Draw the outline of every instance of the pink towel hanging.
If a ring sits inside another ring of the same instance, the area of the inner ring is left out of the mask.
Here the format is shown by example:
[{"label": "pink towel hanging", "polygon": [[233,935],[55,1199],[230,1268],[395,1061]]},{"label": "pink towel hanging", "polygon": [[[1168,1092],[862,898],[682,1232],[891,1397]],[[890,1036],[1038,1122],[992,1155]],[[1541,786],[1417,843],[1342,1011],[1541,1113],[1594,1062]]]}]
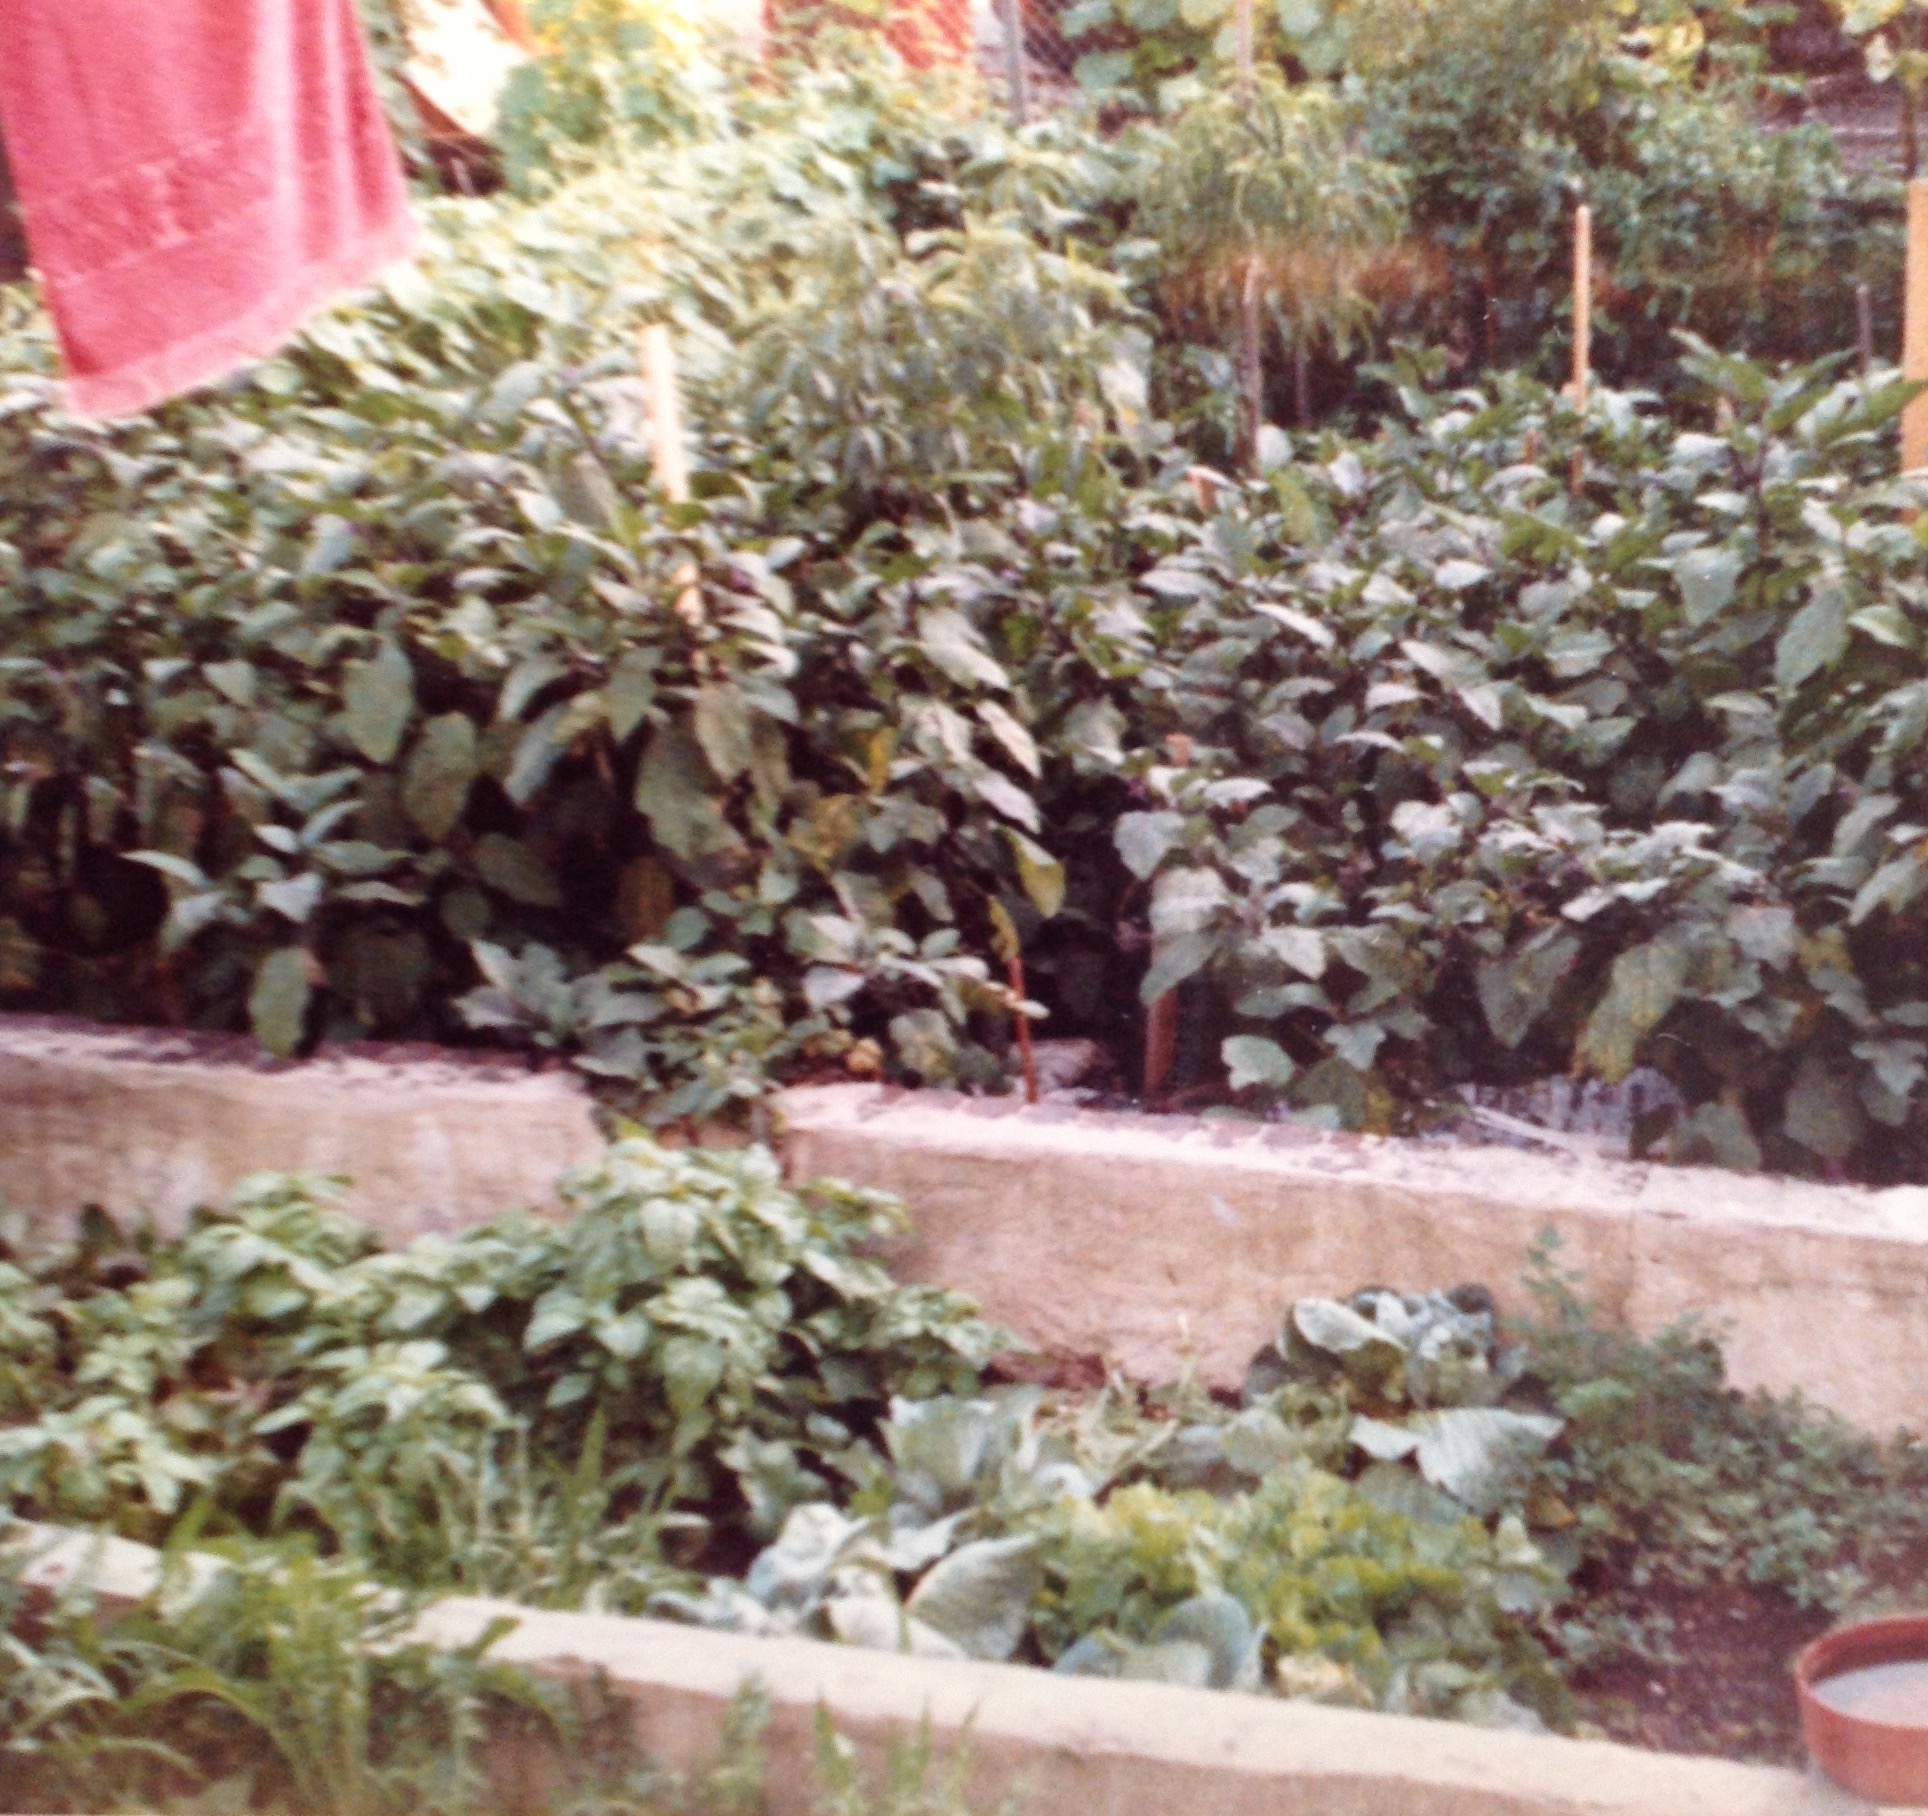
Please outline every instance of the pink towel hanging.
[{"label": "pink towel hanging", "polygon": [[0,117],[26,233],[66,360],[71,407],[86,415],[136,413],[272,351],[316,308],[412,249],[413,227],[398,157],[376,98],[353,0],[0,0]]}]

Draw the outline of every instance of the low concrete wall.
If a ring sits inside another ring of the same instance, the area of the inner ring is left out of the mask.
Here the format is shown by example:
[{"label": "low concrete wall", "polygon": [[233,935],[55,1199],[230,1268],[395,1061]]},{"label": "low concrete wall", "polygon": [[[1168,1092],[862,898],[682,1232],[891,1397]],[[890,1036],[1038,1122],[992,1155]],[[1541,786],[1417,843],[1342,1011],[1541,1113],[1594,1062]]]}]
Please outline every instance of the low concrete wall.
[{"label": "low concrete wall", "polygon": [[558,1175],[602,1150],[592,1101],[572,1074],[429,1048],[347,1047],[301,1062],[274,1062],[250,1039],[107,1027],[53,1018],[0,1017],[0,1199],[38,1220],[63,1223],[89,1202],[119,1214],[147,1213],[172,1228],[196,1205],[221,1199],[239,1179],[258,1170],[352,1175],[352,1209],[394,1236],[470,1225],[514,1206],[551,1203]]},{"label": "low concrete wall", "polygon": [[1550,1227],[1603,1312],[1649,1332],[1692,1312],[1723,1328],[1731,1377],[1741,1386],[1795,1389],[1872,1429],[1928,1428],[1928,1189],[1865,1191],[1735,1174],[1318,1133],[1293,1127],[1080,1111],[858,1086],[831,1086],[785,1094],[787,1162],[798,1175],[834,1175],[903,1195],[916,1212],[915,1232],[891,1257],[899,1273],[973,1294],[991,1315],[1053,1352],[1101,1356],[1137,1376],[1169,1377],[1187,1358],[1213,1386],[1233,1386],[1294,1298],[1383,1284],[1413,1291],[1481,1280],[1514,1304],[1530,1244]]},{"label": "low concrete wall", "polygon": [[[998,1319],[1050,1351],[1106,1358],[1138,1376],[1170,1376],[1188,1359],[1212,1385],[1232,1386],[1293,1298],[1378,1283],[1414,1289],[1481,1280],[1512,1299],[1530,1244],[1551,1226],[1603,1311],[1649,1331],[1691,1311],[1724,1327],[1731,1375],[1740,1385],[1798,1389],[1871,1429],[1928,1424],[1928,1188],[1864,1191],[1724,1173],[1334,1135],[1287,1127],[1108,1113],[852,1085],[790,1091],[780,1100],[792,1173],[840,1176],[902,1194],[916,1214],[915,1234],[892,1257],[903,1274],[971,1292]],[[557,1175],[600,1151],[593,1101],[568,1073],[429,1049],[348,1048],[292,1065],[264,1061],[251,1041],[0,1017],[0,1199],[51,1224],[90,1202],[172,1223],[256,1170],[350,1173],[354,1208],[393,1238],[476,1223],[512,1206],[550,1204]]]},{"label": "low concrete wall", "polygon": [[[939,1749],[967,1748],[979,1806],[1016,1791],[1023,1816],[1522,1816],[1841,1816],[1866,1808],[1811,1774],[1575,1741],[1159,1685],[1064,1678],[1028,1667],[909,1657],[796,1639],[757,1639],[611,1616],[543,1613],[500,1602],[457,1598],[427,1609],[416,1634],[436,1645],[472,1644],[498,1619],[516,1623],[491,1654],[549,1679],[575,1683],[598,1676],[632,1707],[640,1739],[660,1759],[688,1770],[712,1757],[728,1701],[745,1681],[758,1681],[771,1702],[771,1816],[802,1816],[814,1806],[812,1775],[798,1767],[810,1755],[819,1708],[872,1759],[925,1724]],[[155,1583],[156,1555],[147,1548],[39,1528],[23,1536],[41,1552],[35,1579],[47,1590],[86,1576],[110,1613],[144,1597]]]}]

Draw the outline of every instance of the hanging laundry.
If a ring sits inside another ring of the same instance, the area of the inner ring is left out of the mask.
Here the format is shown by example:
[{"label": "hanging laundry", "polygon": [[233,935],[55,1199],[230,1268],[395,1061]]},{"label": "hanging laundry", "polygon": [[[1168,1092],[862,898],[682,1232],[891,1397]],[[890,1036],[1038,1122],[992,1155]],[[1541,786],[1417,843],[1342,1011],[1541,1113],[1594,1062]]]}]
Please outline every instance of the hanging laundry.
[{"label": "hanging laundry", "polygon": [[0,135],[0,284],[16,282],[28,275],[29,265],[24,230],[20,219],[6,154],[4,135]]},{"label": "hanging laundry", "polygon": [[0,0],[0,123],[28,242],[67,364],[70,406],[84,415],[135,413],[271,352],[316,308],[412,249],[413,230],[400,163],[377,100],[352,0]]}]

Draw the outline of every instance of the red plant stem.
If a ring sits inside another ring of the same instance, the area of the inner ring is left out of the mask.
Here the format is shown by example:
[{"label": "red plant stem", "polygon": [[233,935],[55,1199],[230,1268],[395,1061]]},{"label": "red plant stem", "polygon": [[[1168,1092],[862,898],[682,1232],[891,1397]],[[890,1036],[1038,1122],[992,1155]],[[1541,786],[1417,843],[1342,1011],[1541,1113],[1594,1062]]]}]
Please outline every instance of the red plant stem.
[{"label": "red plant stem", "polygon": [[1176,989],[1162,993],[1149,1007],[1146,1024],[1142,1096],[1146,1103],[1163,1092],[1170,1078],[1176,1056],[1179,1021],[1179,998]]},{"label": "red plant stem", "polygon": [[1025,972],[1021,954],[1013,953],[1007,961],[1007,977],[1017,1003],[1016,1028],[1027,1104],[1036,1105],[1040,1100],[1039,1086],[1030,1020],[1022,1008],[1028,1000]]}]

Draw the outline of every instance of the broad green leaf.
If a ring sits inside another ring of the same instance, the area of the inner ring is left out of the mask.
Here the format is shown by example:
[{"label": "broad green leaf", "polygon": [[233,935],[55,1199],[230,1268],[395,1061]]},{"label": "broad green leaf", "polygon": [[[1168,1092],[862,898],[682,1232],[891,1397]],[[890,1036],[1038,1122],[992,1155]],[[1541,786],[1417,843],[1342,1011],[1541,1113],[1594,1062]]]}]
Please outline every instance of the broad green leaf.
[{"label": "broad green leaf", "polygon": [[1847,1068],[1830,1064],[1812,1052],[1803,1060],[1785,1100],[1785,1129],[1789,1138],[1828,1160],[1843,1161],[1860,1145],[1867,1128],[1865,1114]]},{"label": "broad green leaf", "polygon": [[1690,628],[1700,628],[1722,611],[1733,599],[1745,561],[1739,550],[1727,545],[1717,545],[1689,551],[1674,563],[1674,574],[1681,593],[1683,619]]},{"label": "broad green leaf", "polygon": [[1141,880],[1149,879],[1184,833],[1184,817],[1174,811],[1128,812],[1119,817],[1113,832],[1114,843],[1127,868]]},{"label": "broad green leaf", "polygon": [[203,671],[210,683],[236,705],[249,709],[255,704],[258,675],[253,664],[241,659],[207,664]]},{"label": "broad green leaf", "polygon": [[1839,660],[1848,647],[1849,633],[1841,583],[1825,579],[1814,584],[1808,603],[1793,617],[1777,643],[1775,653],[1775,680],[1782,689],[1796,689],[1813,674]]},{"label": "broad green leaf", "polygon": [[1643,1039],[1662,1023],[1677,1001],[1689,972],[1689,955],[1685,944],[1666,934],[1619,955],[1614,964],[1607,991],[1595,1007],[1581,1036],[1579,1058],[1608,1083],[1620,1083],[1634,1067]]},{"label": "broad green leaf", "polygon": [[1301,39],[1311,35],[1324,23],[1326,11],[1324,0],[1275,0],[1277,18],[1281,29],[1289,39]]},{"label": "broad green leaf", "polygon": [[1215,925],[1231,899],[1222,876],[1215,869],[1193,866],[1162,872],[1154,886],[1149,920],[1154,933],[1162,940],[1177,935],[1201,933]]},{"label": "broad green leaf", "polygon": [[1477,969],[1477,990],[1486,1019],[1496,1039],[1509,1049],[1518,1047],[1549,1006],[1555,989],[1571,968],[1581,949],[1579,937],[1555,928],[1537,933],[1511,952],[1482,962]]},{"label": "broad green leaf", "polygon": [[1668,1138],[1668,1157],[1676,1165],[1713,1165],[1735,1171],[1755,1171],[1762,1165],[1763,1154],[1742,1110],[1724,1102],[1708,1102],[1699,1106],[1676,1125]]},{"label": "broad green leaf", "polygon": [[374,658],[345,665],[343,687],[343,722],[352,743],[372,764],[391,764],[398,752],[414,709],[414,676],[408,658],[397,644],[385,640]]},{"label": "broad green leaf", "polygon": [[404,772],[402,790],[403,807],[425,835],[438,843],[446,839],[462,816],[472,784],[481,771],[475,723],[464,713],[447,713],[429,720],[418,736]]},{"label": "broad green leaf", "polygon": [[983,1659],[1008,1659],[1015,1652],[1029,1624],[1031,1609],[1043,1586],[1044,1574],[1037,1540],[1028,1534],[1013,1537],[977,1540],[961,1547],[939,1562],[922,1578],[906,1605],[907,1613],[959,1647],[967,1656]]},{"label": "broad green leaf", "polygon": [[977,632],[962,614],[950,609],[925,610],[920,616],[918,641],[921,648],[937,667],[961,686],[984,686],[1002,689],[1009,685],[1004,669],[990,656]]},{"label": "broad green leaf", "polygon": [[1425,1480],[1479,1511],[1490,1511],[1517,1472],[1537,1458],[1565,1426],[1561,1418],[1491,1407],[1464,1407],[1414,1413],[1406,1423],[1419,1439],[1413,1456]]},{"label": "broad green leaf", "polygon": [[257,1039],[272,1053],[283,1058],[293,1054],[302,1040],[311,992],[309,955],[299,947],[285,947],[268,954],[256,967],[248,1001],[250,1024]]},{"label": "broad green leaf", "polygon": [[1029,730],[1002,705],[993,700],[980,700],[975,707],[977,716],[1011,757],[1033,778],[1041,775],[1041,764],[1036,744]]},{"label": "broad green leaf", "polygon": [[691,716],[692,729],[711,770],[723,784],[728,785],[750,768],[754,758],[752,734],[752,709],[742,690],[730,682],[717,682],[698,689]]},{"label": "broad green leaf", "polygon": [[624,743],[642,722],[655,698],[656,687],[655,672],[657,664],[654,652],[632,648],[626,652],[611,672],[605,689],[611,738],[618,744]]},{"label": "broad green leaf", "polygon": [[940,1009],[924,1008],[904,1012],[893,1019],[889,1029],[894,1044],[904,1064],[928,1083],[945,1083],[955,1076],[957,1064],[957,1042],[955,1032]]},{"label": "broad green leaf", "polygon": [[1171,1610],[1153,1631],[1150,1642],[1155,1646],[1189,1644],[1204,1647],[1210,1662],[1208,1681],[1212,1688],[1254,1690],[1258,1687],[1262,1635],[1241,1602],[1224,1591],[1195,1595]]},{"label": "broad green leaf", "polygon": [[1028,898],[1041,915],[1047,919],[1054,917],[1063,906],[1066,884],[1064,865],[1034,841],[1010,827],[1003,827],[1003,831],[1012,849],[1022,885]]},{"label": "broad green leaf", "polygon": [[1403,1346],[1396,1337],[1378,1323],[1339,1301],[1309,1297],[1296,1302],[1291,1315],[1291,1325],[1306,1342],[1335,1355],[1344,1356],[1375,1346],[1384,1346],[1403,1354]]},{"label": "broad green leaf", "polygon": [[1236,1092],[1255,1085],[1281,1090],[1290,1083],[1296,1070],[1290,1058],[1276,1042],[1261,1036],[1238,1035],[1226,1038],[1221,1044],[1221,1057],[1227,1068],[1230,1087]]},{"label": "broad green leaf", "polygon": [[1141,1000],[1147,1004],[1152,1003],[1203,968],[1210,961],[1217,942],[1208,933],[1188,933],[1160,942],[1140,989]]},{"label": "broad green leaf", "polygon": [[685,860],[695,860],[734,848],[740,841],[722,814],[721,803],[712,791],[716,783],[695,736],[680,726],[661,727],[653,734],[637,774],[634,805],[648,818],[653,836],[664,849]]},{"label": "broad green leaf", "polygon": [[552,870],[527,844],[502,834],[491,833],[478,840],[472,860],[477,875],[489,886],[514,901],[537,907],[559,907],[564,899],[561,888]]},{"label": "broad green leaf", "polygon": [[302,578],[319,578],[346,566],[356,551],[357,535],[352,525],[338,515],[324,514],[315,520],[307,549],[299,571]]},{"label": "broad green leaf", "polygon": [[1095,96],[1107,95],[1128,84],[1133,76],[1133,60],[1128,52],[1101,52],[1088,54],[1077,59],[1072,71],[1073,80],[1085,93]]}]

